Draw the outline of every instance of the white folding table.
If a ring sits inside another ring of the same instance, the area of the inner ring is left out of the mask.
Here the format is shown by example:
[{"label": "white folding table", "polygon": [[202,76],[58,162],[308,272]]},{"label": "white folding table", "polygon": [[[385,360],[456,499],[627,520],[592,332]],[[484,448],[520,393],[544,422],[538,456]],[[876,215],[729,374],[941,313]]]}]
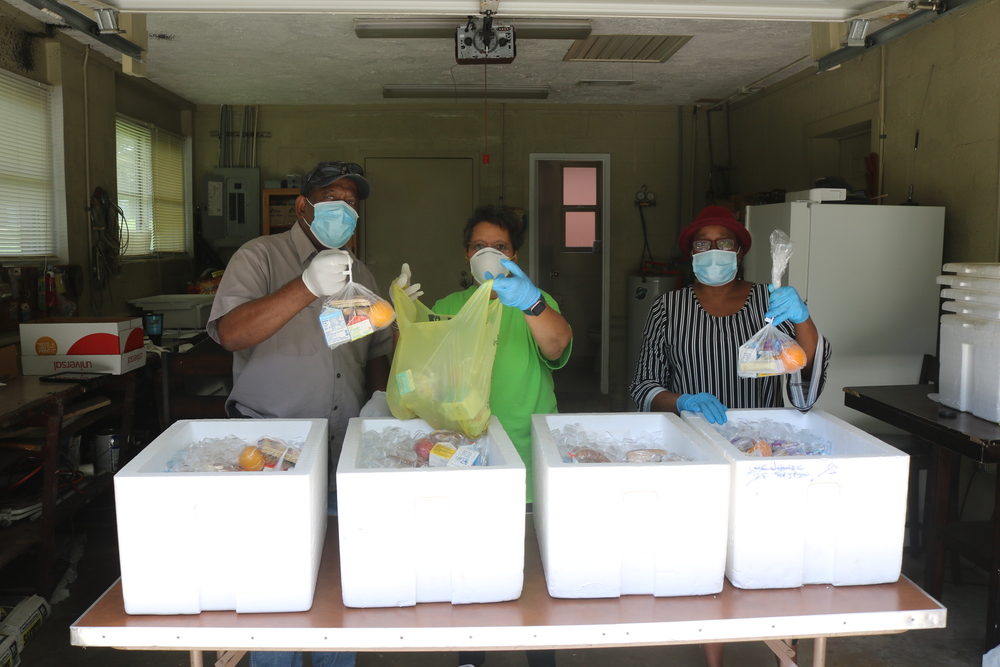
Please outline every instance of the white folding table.
[{"label": "white folding table", "polygon": [[[355,651],[432,651],[596,648],[764,640],[784,665],[794,665],[786,641],[795,638],[814,638],[813,665],[824,666],[827,637],[901,633],[910,630],[946,627],[946,609],[904,576],[892,584],[846,587],[811,585],[793,589],[740,590],[726,582],[721,594],[686,597],[625,596],[611,599],[556,599],[548,596],[532,521],[528,516],[526,534],[524,591],[518,600],[502,603],[461,605],[426,603],[407,608],[346,609],[341,598],[338,538],[335,519],[330,519],[313,607],[308,612],[247,614],[225,611],[169,616],[130,616],[124,610],[121,581],[116,582],[70,627],[73,646],[190,651],[192,667],[202,667],[202,651],[224,652],[217,665],[232,665],[245,650]],[[411,553],[400,553],[401,558],[420,557]]]}]

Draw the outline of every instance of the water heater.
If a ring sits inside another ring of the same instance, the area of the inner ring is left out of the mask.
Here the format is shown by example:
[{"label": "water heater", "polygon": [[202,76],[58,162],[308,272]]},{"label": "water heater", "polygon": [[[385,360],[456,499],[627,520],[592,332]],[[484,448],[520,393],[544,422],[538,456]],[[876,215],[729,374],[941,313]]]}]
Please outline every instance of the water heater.
[{"label": "water heater", "polygon": [[645,324],[652,305],[658,297],[666,292],[679,288],[679,275],[672,275],[632,276],[628,278],[627,289],[628,311],[627,356],[626,379],[630,384],[634,373],[641,346]]}]

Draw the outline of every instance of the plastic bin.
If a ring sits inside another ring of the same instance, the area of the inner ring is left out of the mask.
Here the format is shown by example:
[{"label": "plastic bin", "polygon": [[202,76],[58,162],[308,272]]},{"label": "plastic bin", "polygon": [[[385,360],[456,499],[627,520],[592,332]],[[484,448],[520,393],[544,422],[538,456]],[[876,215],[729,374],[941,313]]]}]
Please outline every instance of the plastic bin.
[{"label": "plastic bin", "polygon": [[[666,596],[717,594],[723,588],[729,505],[730,469],[727,459],[675,415],[655,413],[533,415],[532,434],[534,495],[533,515],[549,595],[561,598],[596,598],[635,594]],[[638,463],[564,463],[551,432],[575,423],[585,430],[634,440],[640,432],[654,435],[665,450],[694,459],[687,462]]]},{"label": "plastic bin", "polygon": [[349,607],[401,607],[426,602],[479,603],[509,601],[519,597],[523,586],[525,511],[525,465],[494,415],[484,436],[489,442],[489,466],[391,469],[364,469],[358,467],[362,433],[396,426],[413,434],[435,430],[423,420],[369,419],[351,418],[336,472],[342,591],[344,604]]},{"label": "plastic bin", "polygon": [[215,294],[169,294],[129,300],[129,304],[140,308],[148,312],[163,313],[163,329],[205,329],[211,312]]},{"label": "plastic bin", "polygon": [[[174,423],[135,457],[114,478],[122,588],[127,614],[196,614],[202,611],[273,612],[306,611],[311,607],[326,530],[328,490],[328,420],[184,420]],[[252,443],[264,435],[305,443],[295,467],[285,471],[194,473],[165,472],[167,462],[184,446],[208,438],[221,438],[231,434]]]},{"label": "plastic bin", "polygon": [[943,315],[941,319],[940,333],[939,400],[944,405],[971,413],[983,419],[995,422],[1000,421],[1000,321],[983,319],[961,315]]},{"label": "plastic bin", "polygon": [[773,457],[749,457],[727,441],[701,414],[684,412],[682,418],[722,451],[731,464],[732,484],[726,575],[734,586],[748,589],[796,587],[807,584],[860,585],[896,582],[901,570],[909,464],[908,456],[856,427],[818,409],[803,414],[794,409],[728,410],[729,421],[769,419],[802,428],[832,443],[832,455]]}]

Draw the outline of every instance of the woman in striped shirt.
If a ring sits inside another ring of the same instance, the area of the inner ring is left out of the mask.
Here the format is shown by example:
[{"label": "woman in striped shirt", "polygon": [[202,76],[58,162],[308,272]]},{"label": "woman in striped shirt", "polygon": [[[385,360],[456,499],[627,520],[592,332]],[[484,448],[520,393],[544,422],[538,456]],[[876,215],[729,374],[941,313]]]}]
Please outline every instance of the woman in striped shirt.
[{"label": "woman in striped shirt", "polygon": [[[772,286],[736,279],[737,267],[752,244],[752,237],[727,208],[708,206],[681,233],[677,243],[683,252],[692,257],[695,285],[662,295],[653,305],[645,325],[644,339],[629,392],[641,411],[678,412],[685,410],[700,412],[712,423],[724,423],[726,408],[782,407],[782,376],[743,379],[737,375],[738,348],[764,327],[766,317],[773,318],[772,325],[796,339],[806,353],[807,363],[802,370],[789,376],[788,393],[792,404],[803,410],[811,407],[821,391],[831,352],[830,347],[819,333],[806,307],[794,288],[787,286],[773,290]],[[813,373],[818,357],[822,371]]]},{"label": "woman in striped shirt", "polygon": [[[643,343],[629,392],[641,411],[676,412],[687,410],[702,413],[711,423],[725,423],[727,408],[782,407],[782,376],[743,379],[737,375],[738,348],[764,327],[765,318],[773,318],[772,324],[795,339],[807,354],[806,367],[788,377],[789,399],[799,410],[811,408],[823,387],[831,350],[815,326],[803,301],[791,286],[777,288],[736,279],[737,267],[751,246],[752,237],[727,208],[709,206],[682,231],[677,242],[681,250],[692,258],[695,285],[661,295],[652,307],[645,326]],[[724,643],[703,644],[708,667],[723,667]],[[813,372],[819,357],[822,371]]]}]

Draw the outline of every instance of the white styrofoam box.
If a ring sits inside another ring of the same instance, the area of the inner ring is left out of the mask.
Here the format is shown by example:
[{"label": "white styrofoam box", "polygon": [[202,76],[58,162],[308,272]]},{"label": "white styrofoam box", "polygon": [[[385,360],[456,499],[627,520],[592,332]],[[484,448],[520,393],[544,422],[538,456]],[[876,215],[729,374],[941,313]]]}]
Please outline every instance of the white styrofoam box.
[{"label": "white styrofoam box", "polygon": [[[941,290],[941,298],[969,305],[980,305],[1000,307],[1000,291],[995,293],[989,292],[946,288]],[[997,281],[999,287],[1000,281]]]},{"label": "white styrofoam box", "polygon": [[1000,322],[961,315],[945,315],[941,317],[938,390],[940,402],[944,405],[971,413],[983,419],[996,422],[1000,420]]},{"label": "white styrofoam box", "polygon": [[748,457],[722,436],[700,413],[683,412],[683,419],[719,448],[731,462],[732,484],[726,575],[734,586],[747,589],[796,587],[807,584],[860,585],[896,582],[901,569],[908,478],[909,456],[848,423],[818,409],[804,414],[795,409],[773,408],[767,409],[727,410],[729,422],[752,421],[766,418],[808,431],[832,443],[830,456]]},{"label": "white styrofoam box", "polygon": [[968,276],[977,276],[991,278],[1000,278],[1000,263],[947,263],[943,265],[942,271],[946,273],[953,273]]},{"label": "white styrofoam box", "polygon": [[[715,594],[723,588],[729,505],[730,466],[724,457],[675,415],[658,413],[624,413],[616,414],[562,414],[532,416],[533,515],[549,595],[561,598],[596,598],[635,594],[674,596]],[[652,434],[663,449],[694,459],[686,462],[581,464],[564,463],[551,432],[572,424],[599,434],[606,432],[617,438],[635,439],[642,433]]]},{"label": "white styrofoam box", "polygon": [[984,277],[961,275],[941,275],[936,278],[936,284],[943,285],[956,289],[961,289],[979,292],[986,292],[996,294],[1000,294],[1000,279]]},{"label": "white styrofoam box", "polygon": [[[238,612],[285,612],[309,610],[312,604],[327,522],[328,424],[326,419],[250,419],[242,420],[183,420],[175,422],[114,476],[122,589],[127,614],[192,614],[212,610],[234,610]],[[251,443],[264,436],[305,443],[294,468],[283,471],[196,473],[166,472],[166,464],[182,447],[209,438],[221,438],[232,435]]]},{"label": "white styrofoam box", "polygon": [[944,301],[942,304],[942,310],[961,315],[987,320],[1000,320],[1000,305],[992,305],[969,301],[958,302],[954,301]]},{"label": "white styrofoam box", "polygon": [[492,416],[486,434],[489,466],[392,469],[364,469],[358,467],[362,433],[394,427],[426,434],[435,429],[421,419],[410,420],[351,418],[336,471],[342,591],[344,604],[349,607],[402,607],[424,602],[481,603],[518,599],[523,587],[525,511],[525,465],[496,417]]},{"label": "white styrofoam box", "polygon": [[141,318],[59,318],[42,319],[20,324],[20,333],[22,372],[26,375],[42,375],[67,371],[82,371],[120,374],[145,365],[146,353],[143,341],[144,335]]},{"label": "white styrofoam box", "polygon": [[204,329],[207,324],[214,300],[215,294],[168,294],[130,300],[128,303],[149,312],[163,313],[163,329]]},{"label": "white styrofoam box", "polygon": [[815,188],[807,190],[794,192],[787,192],[785,196],[785,202],[808,201],[818,203],[829,201],[845,201],[847,196],[847,190],[843,188]]}]

